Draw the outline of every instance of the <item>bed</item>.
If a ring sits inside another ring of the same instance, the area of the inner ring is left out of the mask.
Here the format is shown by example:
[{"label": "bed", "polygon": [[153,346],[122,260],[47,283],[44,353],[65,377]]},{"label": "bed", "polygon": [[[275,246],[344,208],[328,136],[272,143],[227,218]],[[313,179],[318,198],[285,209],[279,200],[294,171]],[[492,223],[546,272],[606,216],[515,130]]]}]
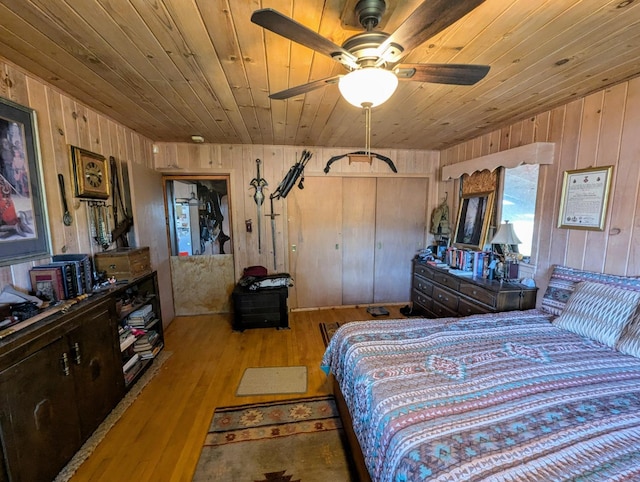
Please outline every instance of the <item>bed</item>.
[{"label": "bed", "polygon": [[469,480],[640,480],[640,304],[640,280],[586,272],[555,266],[540,310],[480,315],[460,318],[383,320],[347,323],[332,337],[322,361],[323,368],[335,378],[339,399],[344,400],[357,443],[370,478],[376,481]]}]

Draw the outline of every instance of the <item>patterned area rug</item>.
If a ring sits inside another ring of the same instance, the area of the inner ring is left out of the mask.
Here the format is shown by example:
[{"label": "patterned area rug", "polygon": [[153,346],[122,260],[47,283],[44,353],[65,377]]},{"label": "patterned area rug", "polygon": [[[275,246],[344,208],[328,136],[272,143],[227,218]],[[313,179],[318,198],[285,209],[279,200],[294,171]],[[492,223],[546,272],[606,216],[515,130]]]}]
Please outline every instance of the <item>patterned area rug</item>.
[{"label": "patterned area rug", "polygon": [[151,365],[131,388],[125,396],[109,414],[74,456],[61,471],[54,480],[54,482],[66,482],[70,479],[80,466],[92,453],[108,432],[122,416],[126,410],[135,400],[146,386],[158,372],[163,364],[173,353],[163,349]]},{"label": "patterned area rug", "polygon": [[319,397],[218,408],[214,412],[213,419],[203,447],[193,480],[198,482],[215,480],[245,482],[296,482],[357,481],[351,469],[341,422],[332,396]]},{"label": "patterned area rug", "polygon": [[321,322],[319,325],[325,348],[327,347],[333,335],[337,330],[341,326],[346,323],[335,322],[331,322],[327,323]]}]

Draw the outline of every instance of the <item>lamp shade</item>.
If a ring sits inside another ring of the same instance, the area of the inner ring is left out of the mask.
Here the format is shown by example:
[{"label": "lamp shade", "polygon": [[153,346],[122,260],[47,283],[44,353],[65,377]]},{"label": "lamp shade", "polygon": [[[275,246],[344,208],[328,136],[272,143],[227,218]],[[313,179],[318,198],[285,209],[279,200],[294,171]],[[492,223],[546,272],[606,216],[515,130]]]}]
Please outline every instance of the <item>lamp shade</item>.
[{"label": "lamp shade", "polygon": [[513,224],[511,224],[506,220],[505,223],[501,224],[498,230],[492,239],[490,244],[513,245],[521,244],[520,240],[517,236],[513,228]]},{"label": "lamp shade", "polygon": [[398,84],[398,77],[392,72],[384,69],[373,67],[369,67],[355,70],[340,78],[339,83],[339,90],[346,101],[357,107],[361,107],[370,104],[370,107],[374,107],[387,101],[395,91]]}]

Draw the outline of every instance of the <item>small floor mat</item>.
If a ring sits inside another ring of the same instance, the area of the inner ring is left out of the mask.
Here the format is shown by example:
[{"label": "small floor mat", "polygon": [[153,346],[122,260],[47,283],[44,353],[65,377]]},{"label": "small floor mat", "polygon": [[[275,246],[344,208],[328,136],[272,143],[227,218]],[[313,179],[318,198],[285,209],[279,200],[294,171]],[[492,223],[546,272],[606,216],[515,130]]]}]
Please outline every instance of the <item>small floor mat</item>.
[{"label": "small floor mat", "polygon": [[247,368],[244,373],[237,390],[236,395],[241,396],[272,394],[281,394],[304,393],[307,391],[307,366],[291,366],[289,367],[267,367]]}]

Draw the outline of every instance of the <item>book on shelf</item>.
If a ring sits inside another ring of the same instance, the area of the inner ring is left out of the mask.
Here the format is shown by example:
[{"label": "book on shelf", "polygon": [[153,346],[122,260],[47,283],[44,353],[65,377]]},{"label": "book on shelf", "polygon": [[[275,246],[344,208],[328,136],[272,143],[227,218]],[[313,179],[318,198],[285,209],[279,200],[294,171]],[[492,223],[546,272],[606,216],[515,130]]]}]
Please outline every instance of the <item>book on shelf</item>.
[{"label": "book on shelf", "polygon": [[52,262],[43,266],[52,267],[60,267],[63,277],[63,285],[65,293],[65,298],[68,299],[74,298],[82,293],[78,291],[78,285],[77,280],[76,267],[74,264],[66,262]]},{"label": "book on shelf", "polygon": [[123,368],[123,372],[126,373],[132,369],[140,360],[140,355],[137,353],[135,353],[124,363]]},{"label": "book on shelf", "polygon": [[162,342],[160,342],[151,349],[140,353],[140,358],[143,360],[154,359],[163,348],[164,346]]},{"label": "book on shelf", "polygon": [[52,257],[53,262],[69,262],[75,265],[80,284],[82,288],[80,294],[92,292],[92,284],[93,286],[91,259],[88,254],[57,254]]},{"label": "book on shelf", "polygon": [[42,265],[31,268],[30,275],[32,289],[36,296],[42,296],[47,298],[51,301],[56,301],[65,299],[65,293],[62,269],[58,266],[52,267]]},{"label": "book on shelf", "polygon": [[137,339],[137,337],[129,330],[127,330],[124,334],[120,336],[120,352],[124,351],[129,347],[134,344]]}]

